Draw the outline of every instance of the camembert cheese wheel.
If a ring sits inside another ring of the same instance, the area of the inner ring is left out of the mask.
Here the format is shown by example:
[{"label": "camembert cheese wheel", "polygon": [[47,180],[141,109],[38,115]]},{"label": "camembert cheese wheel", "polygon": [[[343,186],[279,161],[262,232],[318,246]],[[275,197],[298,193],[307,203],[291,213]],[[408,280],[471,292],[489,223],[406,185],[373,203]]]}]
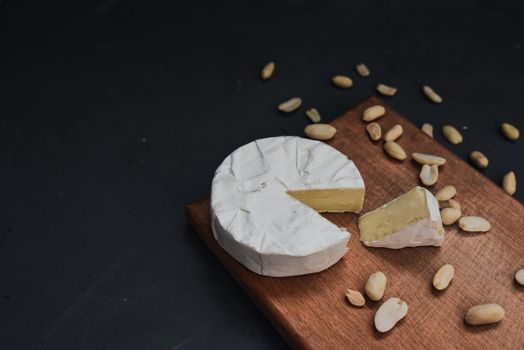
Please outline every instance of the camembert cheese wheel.
[{"label": "camembert cheese wheel", "polygon": [[227,157],[217,169],[212,183],[211,206],[212,227],[215,238],[221,247],[247,268],[256,273],[268,276],[289,276],[313,273],[327,269],[338,261],[348,251],[347,244],[351,234],[344,228],[338,227],[320,215],[319,212],[361,212],[365,190],[363,179],[354,163],[336,149],[322,142],[289,136],[267,138],[254,141],[239,148]]}]

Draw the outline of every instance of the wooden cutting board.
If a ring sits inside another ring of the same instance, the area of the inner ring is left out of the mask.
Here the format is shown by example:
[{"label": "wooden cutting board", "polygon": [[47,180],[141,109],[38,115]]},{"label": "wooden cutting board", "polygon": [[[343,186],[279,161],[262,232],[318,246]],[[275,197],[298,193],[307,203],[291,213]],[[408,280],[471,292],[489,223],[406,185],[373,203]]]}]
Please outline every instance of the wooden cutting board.
[{"label": "wooden cutting board", "polygon": [[[514,282],[514,273],[524,266],[524,207],[476,170],[449,151],[374,96],[331,122],[338,130],[336,137],[328,143],[342,152],[355,162],[365,180],[366,192],[363,214],[382,205],[419,184],[420,167],[410,157],[402,162],[391,159],[384,153],[381,142],[374,143],[370,141],[361,118],[364,108],[376,104],[386,105],[386,114],[379,122],[384,132],[395,124],[403,125],[404,133],[398,141],[409,155],[413,152],[431,153],[445,157],[447,162],[440,170],[439,182],[431,189],[434,193],[446,184],[453,184],[459,190],[456,198],[462,206],[463,215],[479,215],[491,221],[492,229],[486,233],[466,233],[459,230],[456,224],[446,227],[446,237],[442,247],[421,247],[396,250],[364,247],[359,241],[357,227],[358,215],[349,213],[323,215],[335,224],[345,227],[352,233],[348,254],[330,269],[316,274],[295,277],[275,278],[260,276],[246,269],[219,247],[212,235],[209,211],[209,196],[187,206],[187,215],[190,223],[220,261],[278,330],[291,347],[299,349],[479,349],[524,349],[524,287]],[[369,274],[379,270],[383,271],[389,280],[383,301],[395,295],[406,301],[410,307],[407,315],[390,333],[382,334],[374,330],[373,317],[380,302],[366,301],[364,308],[355,308],[345,300],[344,293],[347,288],[362,290]],[[499,303],[506,311],[506,318],[497,325],[469,327],[463,321],[464,314],[471,306],[483,303]],[[455,265],[456,273],[455,278],[447,290],[439,292],[432,288],[431,280],[434,274],[443,263]]]}]

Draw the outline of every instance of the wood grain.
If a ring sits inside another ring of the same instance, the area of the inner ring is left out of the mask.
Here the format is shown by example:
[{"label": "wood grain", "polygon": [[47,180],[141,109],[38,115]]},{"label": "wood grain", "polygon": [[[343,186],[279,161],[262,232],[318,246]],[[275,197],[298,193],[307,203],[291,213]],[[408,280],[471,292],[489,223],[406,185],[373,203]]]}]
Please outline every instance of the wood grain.
[{"label": "wood grain", "polygon": [[[461,232],[456,225],[446,227],[446,238],[442,247],[421,247],[398,250],[365,247],[358,241],[357,214],[328,214],[324,216],[339,226],[346,227],[352,234],[349,244],[350,250],[342,260],[326,271],[311,275],[281,278],[263,277],[250,272],[221,249],[212,236],[209,213],[209,196],[187,206],[188,220],[212,251],[294,349],[342,349],[355,348],[394,349],[477,349],[524,348],[524,288],[514,282],[513,274],[524,265],[524,207],[488,179],[387,106],[386,115],[378,121],[385,132],[395,124],[401,124],[405,132],[398,141],[410,156],[413,151],[436,154],[446,158],[447,162],[441,169],[439,181],[431,190],[435,192],[446,184],[455,185],[458,191],[456,198],[462,206],[463,215],[477,215],[488,218],[493,228],[485,234]],[[378,98],[373,97],[331,122],[338,130],[336,137],[329,143],[352,159],[362,173],[367,189],[363,213],[374,209],[419,184],[418,176],[420,168],[410,157],[402,162],[391,159],[384,153],[381,142],[371,142],[365,130],[365,124],[361,120],[362,111],[368,106],[379,103],[385,105]],[[409,314],[388,334],[380,334],[373,328],[373,316],[379,303],[368,301],[363,308],[354,308],[343,298],[346,288],[362,290],[367,277],[377,270],[383,271],[389,279],[384,298],[398,296],[409,304]],[[497,325],[476,327],[464,325],[463,317],[468,308],[476,304],[500,303],[506,310],[506,318]],[[444,262],[455,265],[456,275],[448,290],[440,292],[434,290],[431,284],[432,276]]]}]

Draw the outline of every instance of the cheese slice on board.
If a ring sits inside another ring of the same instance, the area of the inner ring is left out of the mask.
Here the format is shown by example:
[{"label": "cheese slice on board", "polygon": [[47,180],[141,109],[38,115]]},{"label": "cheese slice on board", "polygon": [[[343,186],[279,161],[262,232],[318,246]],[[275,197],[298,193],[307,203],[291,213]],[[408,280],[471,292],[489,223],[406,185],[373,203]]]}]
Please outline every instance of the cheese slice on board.
[{"label": "cheese slice on board", "polygon": [[434,196],[425,188],[417,186],[408,192],[379,208],[363,215],[359,219],[360,240],[367,246],[397,249],[406,247],[425,246],[441,246],[444,239],[444,231],[441,219],[438,202]]},{"label": "cheese slice on board", "polygon": [[348,250],[347,243],[351,234],[344,228],[338,227],[320,215],[319,212],[359,212],[362,207],[365,189],[363,180],[354,163],[336,149],[322,142],[296,137],[274,137],[254,141],[241,147],[228,156],[217,169],[212,183],[211,200],[212,233],[220,246],[251,271],[268,276],[291,276],[319,272],[335,264]]}]

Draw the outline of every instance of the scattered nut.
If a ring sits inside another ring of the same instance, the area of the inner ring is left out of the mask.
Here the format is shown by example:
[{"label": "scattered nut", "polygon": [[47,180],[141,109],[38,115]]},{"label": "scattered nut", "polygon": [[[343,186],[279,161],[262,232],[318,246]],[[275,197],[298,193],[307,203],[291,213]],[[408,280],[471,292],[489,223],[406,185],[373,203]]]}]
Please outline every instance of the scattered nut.
[{"label": "scattered nut", "polygon": [[358,73],[361,77],[366,77],[370,75],[370,72],[368,68],[364,63],[361,63],[356,66],[356,69]]},{"label": "scattered nut", "polygon": [[384,84],[378,84],[376,88],[379,93],[385,96],[390,96],[390,97],[395,95],[397,91],[398,90],[394,87],[389,86]]},{"label": "scattered nut", "polygon": [[451,199],[447,202],[449,202],[449,206],[453,208],[456,208],[461,209],[461,205],[454,199]]},{"label": "scattered nut", "polygon": [[463,138],[459,131],[454,127],[450,125],[446,125],[442,127],[442,132],[444,136],[450,143],[455,144],[460,144],[463,140]]},{"label": "scattered nut", "polygon": [[365,301],[364,297],[360,292],[355,290],[347,289],[346,294],[346,296],[348,300],[352,305],[360,307],[361,306],[365,305]]},{"label": "scattered nut", "polygon": [[370,122],[366,127],[366,129],[370,137],[373,141],[376,141],[380,139],[381,137],[381,128],[379,124],[375,122]]},{"label": "scattered nut", "polygon": [[318,123],[321,121],[321,117],[317,109],[313,108],[312,108],[308,110],[307,109],[306,114],[310,120],[314,123]]},{"label": "scattered nut", "polygon": [[377,310],[374,319],[375,328],[380,332],[385,333],[392,329],[398,321],[405,317],[408,311],[408,307],[407,303],[398,298],[394,297],[389,299],[380,306]]},{"label": "scattered nut", "polygon": [[337,76],[332,77],[332,82],[334,86],[345,89],[350,88],[353,84],[353,82],[349,77],[341,75],[337,75]]},{"label": "scattered nut", "polygon": [[379,271],[372,274],[368,279],[365,286],[365,291],[367,295],[371,300],[376,301],[380,300],[383,296],[386,288],[387,279],[384,273]]},{"label": "scattered nut", "polygon": [[470,158],[474,165],[478,168],[485,168],[488,166],[489,162],[488,158],[482,153],[478,151],[474,151],[470,153]]},{"label": "scattered nut", "polygon": [[447,159],[438,156],[427,154],[425,154],[416,152],[411,154],[414,160],[418,163],[422,165],[427,164],[427,165],[431,165],[435,164],[439,166],[445,164],[446,160]]},{"label": "scattered nut", "polygon": [[451,200],[439,201],[439,207],[440,209],[449,208],[454,208],[461,209],[461,207],[459,203],[454,199],[449,199]]},{"label": "scattered nut", "polygon": [[422,125],[421,130],[426,134],[432,138],[433,138],[433,126],[431,124],[427,123],[426,123]]},{"label": "scattered nut", "polygon": [[510,140],[514,141],[518,139],[520,134],[518,129],[514,126],[508,123],[503,123],[501,126],[502,133]]},{"label": "scattered nut", "polygon": [[454,267],[450,264],[445,264],[437,271],[433,278],[433,286],[438,290],[443,290],[447,288],[454,277],[455,273],[455,271]]},{"label": "scattered nut", "polygon": [[486,232],[490,230],[491,226],[489,222],[485,219],[481,217],[473,216],[464,216],[466,217],[462,217],[459,221],[459,226],[463,231],[470,232]]},{"label": "scattered nut", "polygon": [[456,195],[457,192],[455,187],[451,185],[446,185],[440,190],[435,194],[435,198],[439,201],[444,201],[448,200],[452,198]]},{"label": "scattered nut", "polygon": [[422,183],[427,186],[431,186],[435,184],[437,182],[439,173],[437,164],[430,165],[424,164],[422,167],[421,171],[419,176]]},{"label": "scattered nut", "polygon": [[393,158],[399,160],[404,160],[407,156],[405,152],[401,146],[397,143],[393,141],[388,141],[384,143],[384,148],[388,155],[389,155]]},{"label": "scattered nut", "polygon": [[378,105],[374,105],[369,107],[364,110],[362,119],[367,122],[373,121],[385,115],[385,110],[384,106]]},{"label": "scattered nut", "polygon": [[430,86],[424,85],[423,88],[423,92],[428,99],[432,102],[438,104],[442,103],[443,100],[442,100],[441,96],[436,93]]},{"label": "scattered nut", "polygon": [[504,175],[502,184],[504,189],[509,195],[513,195],[516,191],[516,177],[515,172],[511,171]]},{"label": "scattered nut", "polygon": [[515,275],[515,279],[520,285],[524,285],[524,269],[520,269],[522,270],[517,271]]},{"label": "scattered nut", "polygon": [[402,134],[403,133],[403,129],[401,125],[399,124],[395,124],[390,130],[385,133],[384,138],[385,141],[394,141],[398,139]]},{"label": "scattered nut", "polygon": [[465,316],[465,322],[470,325],[484,325],[489,324],[496,323],[500,321],[504,318],[505,314],[505,310],[501,306],[497,304],[483,304],[472,307],[468,310]]},{"label": "scattered nut", "polygon": [[455,223],[456,221],[460,219],[461,215],[461,209],[458,208],[449,207],[442,209],[440,212],[443,225],[451,225]]},{"label": "scattered nut", "polygon": [[290,113],[294,111],[300,107],[302,103],[302,99],[298,97],[294,97],[290,99],[280,104],[279,103],[278,109],[283,112],[288,113]]},{"label": "scattered nut", "polygon": [[262,80],[267,80],[271,78],[274,73],[275,69],[275,63],[273,62],[268,62],[263,68],[261,72],[261,76]]},{"label": "scattered nut", "polygon": [[337,131],[337,129],[329,124],[318,123],[316,124],[311,124],[307,126],[304,131],[307,136],[312,139],[321,140],[323,141],[332,139]]},{"label": "scattered nut", "polygon": [[445,200],[447,201],[441,201],[437,202],[439,203],[439,209],[442,209],[451,207],[450,202],[450,200]]}]

